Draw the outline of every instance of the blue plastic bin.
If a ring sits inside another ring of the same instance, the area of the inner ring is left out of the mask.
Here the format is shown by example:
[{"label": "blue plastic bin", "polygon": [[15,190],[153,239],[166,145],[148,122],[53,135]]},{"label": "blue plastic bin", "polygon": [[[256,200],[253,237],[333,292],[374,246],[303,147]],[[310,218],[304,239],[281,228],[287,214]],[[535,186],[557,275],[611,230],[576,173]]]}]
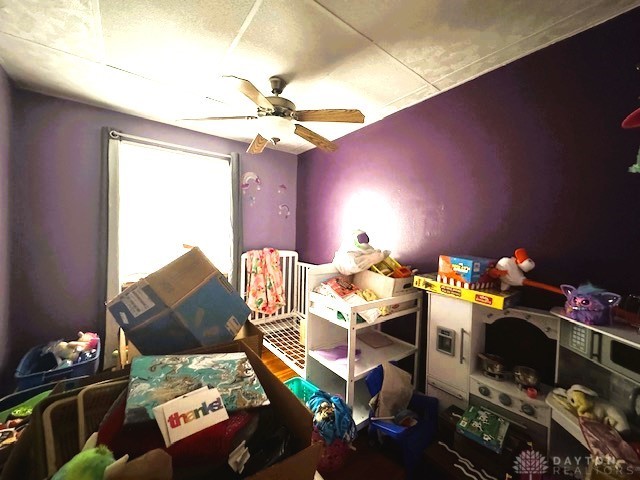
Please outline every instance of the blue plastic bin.
[{"label": "blue plastic bin", "polygon": [[62,368],[55,368],[50,370],[35,372],[33,371],[40,361],[42,351],[47,345],[40,345],[29,350],[23,357],[20,362],[14,375],[17,384],[16,391],[24,390],[48,383],[55,382],[65,379],[95,374],[98,368],[101,349],[100,341],[98,343],[95,355],[90,359]]},{"label": "blue plastic bin", "polygon": [[299,400],[306,404],[308,400],[310,400],[312,396],[319,388],[314,385],[306,380],[299,377],[293,377],[290,379],[285,381],[284,383],[292,392]]}]

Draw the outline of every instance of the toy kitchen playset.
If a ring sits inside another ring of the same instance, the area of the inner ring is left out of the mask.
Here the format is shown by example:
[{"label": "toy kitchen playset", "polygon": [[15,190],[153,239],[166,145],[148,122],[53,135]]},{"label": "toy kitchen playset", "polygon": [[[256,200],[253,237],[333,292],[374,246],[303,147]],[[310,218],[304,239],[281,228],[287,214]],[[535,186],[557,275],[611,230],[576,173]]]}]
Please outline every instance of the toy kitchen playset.
[{"label": "toy kitchen playset", "polygon": [[[587,459],[593,446],[585,437],[578,413],[612,425],[638,452],[640,434],[640,334],[637,327],[612,321],[606,318],[602,321],[579,317],[585,305],[581,296],[573,308],[568,306],[577,294],[571,286],[562,286],[562,290],[547,286],[567,297],[566,306],[546,311],[517,306],[519,291],[515,289],[502,291],[465,288],[462,282],[477,283],[477,278],[456,278],[429,275],[415,277],[414,284],[428,292],[428,327],[426,381],[427,394],[439,398],[441,412],[454,405],[464,411],[471,405],[484,408],[507,420],[512,428],[524,433],[532,448],[551,459],[572,458],[574,465],[563,464],[563,472],[583,479],[585,464],[579,465],[581,459]],[[579,389],[590,398],[596,398],[594,408],[588,412],[576,411],[574,400],[569,396]],[[608,306],[615,306],[621,297],[611,293]],[[608,307],[604,312],[609,316],[612,309]]]}]

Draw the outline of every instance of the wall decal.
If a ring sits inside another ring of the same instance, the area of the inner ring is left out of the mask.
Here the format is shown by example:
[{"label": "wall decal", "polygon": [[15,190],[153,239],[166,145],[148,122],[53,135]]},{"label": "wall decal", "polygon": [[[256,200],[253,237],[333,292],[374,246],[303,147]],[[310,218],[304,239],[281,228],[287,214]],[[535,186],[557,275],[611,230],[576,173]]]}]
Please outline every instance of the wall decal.
[{"label": "wall decal", "polygon": [[288,218],[290,214],[290,210],[287,204],[280,204],[278,208],[279,208],[279,215],[284,215],[285,220],[286,219]]},{"label": "wall decal", "polygon": [[[255,185],[255,190],[260,192],[261,188],[261,181],[257,174],[253,172],[246,172],[242,178],[241,188],[243,195],[246,195],[250,188],[252,184]],[[256,199],[255,195],[249,195],[248,199],[249,201],[249,206],[252,207],[255,203]]]},{"label": "wall decal", "polygon": [[257,174],[253,172],[247,172],[243,175],[242,179],[241,188],[244,195],[250,187],[252,182],[255,184],[255,188],[257,191],[261,190],[261,181]]}]

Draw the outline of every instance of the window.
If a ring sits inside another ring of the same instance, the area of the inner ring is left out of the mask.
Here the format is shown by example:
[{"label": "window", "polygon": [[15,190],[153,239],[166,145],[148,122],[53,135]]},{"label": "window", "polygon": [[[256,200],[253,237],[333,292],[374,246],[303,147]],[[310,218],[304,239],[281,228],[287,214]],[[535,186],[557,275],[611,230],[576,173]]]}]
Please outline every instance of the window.
[{"label": "window", "polygon": [[[240,234],[238,160],[238,154],[227,155],[187,148],[127,135],[110,129],[108,155],[109,177],[107,281],[107,300],[118,294],[123,284],[136,281],[157,270],[187,251],[192,246],[198,246],[220,271],[227,275],[232,284],[236,283],[240,249]],[[117,326],[107,321],[105,344],[116,339]],[[114,351],[106,345],[105,352]]]}]

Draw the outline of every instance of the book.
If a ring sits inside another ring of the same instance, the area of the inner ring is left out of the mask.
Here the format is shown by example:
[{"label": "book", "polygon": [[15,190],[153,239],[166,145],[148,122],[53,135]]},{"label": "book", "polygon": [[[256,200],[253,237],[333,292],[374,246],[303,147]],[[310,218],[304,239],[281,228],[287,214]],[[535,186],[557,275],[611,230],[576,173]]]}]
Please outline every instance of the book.
[{"label": "book", "polygon": [[125,409],[125,424],[131,424],[152,421],[155,417],[153,408],[181,396],[204,387],[217,388],[227,411],[232,412],[237,410],[257,407],[269,404],[269,400],[245,353],[231,353],[191,355],[167,355],[135,357],[132,362]]}]

